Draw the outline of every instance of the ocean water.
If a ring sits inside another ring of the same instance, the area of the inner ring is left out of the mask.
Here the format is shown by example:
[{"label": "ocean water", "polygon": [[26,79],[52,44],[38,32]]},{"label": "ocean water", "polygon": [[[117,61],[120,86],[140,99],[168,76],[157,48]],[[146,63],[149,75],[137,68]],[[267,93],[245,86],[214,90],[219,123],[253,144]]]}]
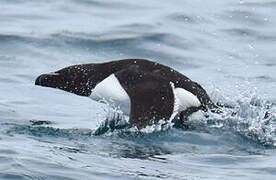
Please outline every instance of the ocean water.
[{"label": "ocean water", "polygon": [[[12,0],[0,0],[0,7],[0,179],[50,179],[171,179],[228,179],[263,180],[276,178],[276,35],[276,2],[272,0],[250,0],[246,1],[224,0],[155,1],[151,0],[134,1],[112,0],[107,1],[93,0]],[[209,113],[207,119],[201,111],[194,114],[189,118],[188,128],[176,126],[163,130],[157,127],[153,127],[141,132],[129,129],[123,126],[125,118],[115,112],[106,105],[72,94],[55,89],[39,87],[34,85],[35,78],[40,74],[55,71],[68,65],[115,60],[124,58],[147,58],[172,67],[201,84],[207,91],[215,102],[223,103],[233,107],[224,109],[224,113],[220,115]]]}]

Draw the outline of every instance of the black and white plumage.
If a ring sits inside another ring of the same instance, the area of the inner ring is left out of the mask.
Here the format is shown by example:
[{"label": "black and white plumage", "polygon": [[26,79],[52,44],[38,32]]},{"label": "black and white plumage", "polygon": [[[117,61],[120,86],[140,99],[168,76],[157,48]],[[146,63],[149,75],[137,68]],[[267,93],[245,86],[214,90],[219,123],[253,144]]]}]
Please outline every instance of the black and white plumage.
[{"label": "black and white plumage", "polygon": [[82,96],[87,96],[95,100],[104,100],[115,105],[120,108],[125,114],[129,114],[129,122],[140,129],[152,124],[156,123],[160,120],[168,121],[174,117],[177,113],[181,114],[180,118],[184,118],[198,110],[204,110],[217,108],[211,100],[205,90],[197,83],[191,80],[182,74],[167,66],[158,63],[143,59],[126,59],[101,63],[95,63],[75,65],[64,68],[53,73],[43,74],[36,79],[35,84],[41,86],[57,88]]}]

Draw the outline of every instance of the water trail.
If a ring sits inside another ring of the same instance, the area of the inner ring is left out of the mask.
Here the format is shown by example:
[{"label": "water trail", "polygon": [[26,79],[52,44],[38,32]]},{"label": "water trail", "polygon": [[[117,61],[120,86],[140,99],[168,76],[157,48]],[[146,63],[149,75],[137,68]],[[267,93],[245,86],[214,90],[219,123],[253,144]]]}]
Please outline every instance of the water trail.
[{"label": "water trail", "polygon": [[[247,139],[258,143],[266,147],[276,147],[276,105],[274,102],[260,98],[253,93],[247,95],[243,95],[234,100],[232,99],[228,105],[225,97],[222,101],[226,102],[222,108],[223,113],[219,114],[209,112],[205,113],[201,111],[193,114],[185,124],[180,123],[177,116],[173,121],[168,123],[164,129],[164,127],[162,122],[147,127],[139,131],[141,134],[146,133],[147,134],[169,130],[171,127],[176,128],[180,128],[184,131],[193,131],[193,130],[211,133],[216,130],[230,131]],[[138,130],[127,123],[127,118],[115,111],[109,111],[107,118],[95,132],[94,135],[101,135],[109,132],[114,134],[115,132],[124,133],[128,133],[132,132],[137,135]]]},{"label": "water trail", "polygon": [[228,105],[222,108],[223,112],[222,114],[217,114],[208,112],[208,119],[202,118],[202,115],[196,114],[189,118],[189,126],[195,129],[215,129],[230,130],[247,138],[268,147],[276,147],[276,104],[270,101],[262,99],[254,94],[250,94],[252,95],[240,97],[236,100],[234,104]]}]

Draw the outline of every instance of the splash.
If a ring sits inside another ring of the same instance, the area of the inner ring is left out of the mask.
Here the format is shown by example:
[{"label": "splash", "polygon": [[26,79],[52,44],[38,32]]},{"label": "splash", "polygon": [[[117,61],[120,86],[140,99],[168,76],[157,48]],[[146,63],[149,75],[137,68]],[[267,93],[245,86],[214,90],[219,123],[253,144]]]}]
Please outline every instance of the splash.
[{"label": "splash", "polygon": [[96,135],[102,135],[108,133],[113,133],[113,132],[118,130],[127,129],[131,128],[131,126],[128,122],[127,118],[120,109],[117,109],[113,107],[107,107],[107,109],[105,109],[106,113],[106,115],[105,120],[100,123],[99,127],[95,130],[93,134]]},{"label": "splash", "polygon": [[196,129],[215,129],[230,130],[247,138],[268,147],[276,147],[276,103],[263,99],[253,94],[246,96],[240,97],[229,105],[224,104],[222,109],[223,113],[221,114],[217,114],[209,112],[204,115],[208,118],[202,118],[202,113],[196,113],[189,118],[188,127]]},{"label": "splash", "polygon": [[115,133],[119,131],[120,134],[122,131],[126,133],[132,132],[130,133],[138,133],[136,132],[148,134],[156,132],[164,131],[169,129],[174,126],[171,118],[169,121],[161,120],[157,123],[150,125],[149,125],[139,131],[137,127],[131,125],[128,121],[129,117],[123,114],[123,112],[119,109],[114,108],[109,106],[105,111],[106,111],[106,115],[105,120],[100,123],[99,127],[95,130],[94,135],[101,135],[106,134],[112,135],[112,133]]},{"label": "splash", "polygon": [[266,147],[276,147],[276,103],[259,97],[252,93],[248,95],[242,95],[227,101],[227,98],[223,98],[223,100],[219,100],[230,104],[217,103],[222,106],[223,113],[219,114],[208,112],[204,112],[200,111],[189,117],[188,121],[183,124],[179,122],[179,117],[177,116],[172,120],[168,122],[165,122],[161,120],[156,124],[147,126],[145,129],[139,130],[128,123],[128,117],[123,115],[122,112],[115,109],[108,109],[106,120],[102,122],[98,129],[97,128],[94,134],[96,135],[100,135],[108,133],[111,135],[117,132],[122,133],[133,133],[137,134],[137,132],[144,134],[149,134],[157,132],[166,131],[172,128],[181,128],[185,131],[187,130],[191,131],[196,130],[212,133],[212,130],[223,130],[230,131],[247,139],[250,141],[256,142]]}]

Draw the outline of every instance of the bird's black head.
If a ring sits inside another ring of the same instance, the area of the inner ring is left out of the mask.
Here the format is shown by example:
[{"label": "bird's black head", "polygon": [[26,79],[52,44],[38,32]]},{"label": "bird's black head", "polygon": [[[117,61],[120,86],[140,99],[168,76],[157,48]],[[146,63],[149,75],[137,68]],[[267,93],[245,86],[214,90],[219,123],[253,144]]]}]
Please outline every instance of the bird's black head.
[{"label": "bird's black head", "polygon": [[88,65],[73,65],[75,66],[70,66],[62,69],[55,72],[50,73],[41,75],[36,78],[35,85],[40,85],[40,86],[56,88],[82,96],[88,96],[91,94],[91,90],[93,86],[93,84],[89,79],[91,72],[87,66],[90,66]]}]

